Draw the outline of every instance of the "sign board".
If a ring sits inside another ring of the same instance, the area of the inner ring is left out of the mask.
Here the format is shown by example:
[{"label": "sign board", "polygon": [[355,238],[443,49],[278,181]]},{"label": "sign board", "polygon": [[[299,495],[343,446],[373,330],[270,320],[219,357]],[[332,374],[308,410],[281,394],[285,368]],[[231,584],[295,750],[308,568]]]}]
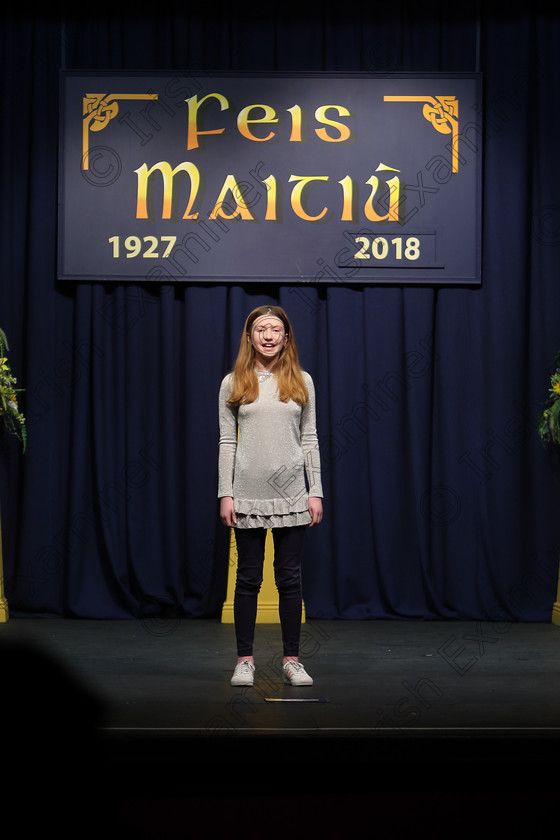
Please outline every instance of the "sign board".
[{"label": "sign board", "polygon": [[481,280],[481,183],[483,139],[479,74],[185,74],[64,71],[61,80],[61,117],[59,205],[59,279],[81,281],[218,283],[239,282],[389,284],[479,284]]}]

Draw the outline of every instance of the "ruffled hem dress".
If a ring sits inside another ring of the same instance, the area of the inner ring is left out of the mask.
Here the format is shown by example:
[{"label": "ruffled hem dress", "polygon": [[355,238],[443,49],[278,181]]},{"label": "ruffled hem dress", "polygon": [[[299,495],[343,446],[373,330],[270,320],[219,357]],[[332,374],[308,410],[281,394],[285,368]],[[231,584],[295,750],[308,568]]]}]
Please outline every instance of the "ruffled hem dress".
[{"label": "ruffled hem dress", "polygon": [[312,520],[308,510],[308,496],[322,497],[320,458],[316,426],[315,395],[313,380],[309,374],[302,372],[309,396],[308,401],[303,407],[291,400],[283,404],[278,398],[276,377],[273,373],[257,371],[259,382],[259,396],[253,403],[232,406],[227,403],[232,387],[232,374],[228,374],[222,381],[219,394],[219,461],[218,498],[233,496],[237,522],[235,528],[275,528],[309,524]]}]

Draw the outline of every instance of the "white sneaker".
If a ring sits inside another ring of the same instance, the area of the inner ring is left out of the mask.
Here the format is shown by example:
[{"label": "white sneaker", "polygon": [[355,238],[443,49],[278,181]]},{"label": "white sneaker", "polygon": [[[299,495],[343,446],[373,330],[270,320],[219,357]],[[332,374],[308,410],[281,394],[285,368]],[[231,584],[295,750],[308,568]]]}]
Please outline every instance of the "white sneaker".
[{"label": "white sneaker", "polygon": [[313,680],[307,673],[303,665],[299,661],[293,660],[289,660],[283,667],[283,674],[284,682],[296,686],[313,684]]},{"label": "white sneaker", "polygon": [[231,685],[236,686],[252,686],[254,683],[254,677],[255,665],[249,660],[242,660],[241,662],[237,663],[231,681]]}]

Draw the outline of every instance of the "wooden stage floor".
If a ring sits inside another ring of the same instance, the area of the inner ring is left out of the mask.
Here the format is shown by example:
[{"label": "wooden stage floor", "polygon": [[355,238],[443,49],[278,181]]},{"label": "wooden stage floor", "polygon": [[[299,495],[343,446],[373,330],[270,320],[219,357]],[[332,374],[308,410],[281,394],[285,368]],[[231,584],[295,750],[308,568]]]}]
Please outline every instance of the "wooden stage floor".
[{"label": "wooden stage floor", "polygon": [[[560,741],[560,629],[551,624],[497,624],[477,622],[370,621],[360,622],[309,620],[302,627],[301,658],[315,682],[311,688],[284,686],[280,673],[281,652],[279,625],[257,625],[255,687],[235,688],[229,684],[236,657],[233,626],[215,620],[157,619],[113,621],[48,618],[10,618],[0,629],[5,756],[19,778],[39,777],[46,756],[54,755],[64,771],[64,783],[73,787],[78,771],[92,786],[79,789],[91,792],[102,779],[101,801],[108,802],[135,837],[183,837],[179,830],[150,829],[149,808],[165,799],[169,820],[175,807],[216,797],[234,804],[249,801],[254,812],[272,798],[275,811],[278,796],[317,803],[316,820],[329,814],[327,803],[350,801],[355,815],[377,796],[398,810],[404,827],[409,806],[394,797],[415,797],[416,814],[424,813],[426,798],[438,791],[440,818],[455,801],[465,817],[452,829],[456,838],[471,814],[462,797],[491,797],[494,805],[506,791],[523,791],[522,799],[515,793],[516,826],[520,824],[520,802],[531,816],[544,813],[533,799],[557,788]],[[499,829],[512,810],[499,806]],[[219,818],[210,807],[210,825]],[[266,838],[277,836],[270,825]]]}]

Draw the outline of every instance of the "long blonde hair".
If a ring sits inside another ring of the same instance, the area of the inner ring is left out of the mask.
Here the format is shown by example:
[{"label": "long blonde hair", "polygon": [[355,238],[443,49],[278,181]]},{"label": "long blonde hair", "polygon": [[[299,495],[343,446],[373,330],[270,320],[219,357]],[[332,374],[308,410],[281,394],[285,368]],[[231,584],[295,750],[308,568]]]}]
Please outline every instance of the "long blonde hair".
[{"label": "long blonde hair", "polygon": [[283,402],[287,402],[291,399],[301,406],[308,402],[308,393],[299,363],[298,355],[292,329],[287,315],[281,307],[264,305],[253,310],[246,319],[240,342],[238,355],[232,371],[233,377],[232,391],[227,403],[234,405],[253,403],[259,396],[259,386],[254,367],[255,363],[255,352],[251,338],[253,324],[257,318],[268,314],[281,320],[284,326],[286,337],[284,346],[274,367],[278,388],[278,397]]}]

